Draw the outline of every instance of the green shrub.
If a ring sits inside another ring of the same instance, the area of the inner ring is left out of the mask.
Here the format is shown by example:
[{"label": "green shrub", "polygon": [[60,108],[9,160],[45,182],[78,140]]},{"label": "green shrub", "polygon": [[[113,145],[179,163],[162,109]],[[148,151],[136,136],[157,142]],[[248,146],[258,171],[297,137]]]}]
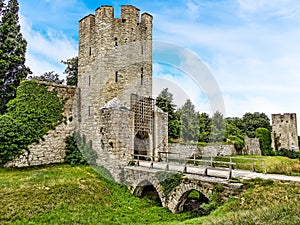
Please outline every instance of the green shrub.
[{"label": "green shrub", "polygon": [[281,149],[276,151],[276,155],[280,156],[284,156],[289,158],[292,159],[298,159],[296,158],[300,159],[300,153],[293,150],[292,150],[281,148]]},{"label": "green shrub", "polygon": [[97,155],[90,145],[85,143],[85,138],[81,137],[80,135],[76,133],[66,138],[66,153],[65,162],[72,165],[72,166],[77,165],[85,165],[89,164],[92,165],[96,165],[96,159]]},{"label": "green shrub", "polygon": [[8,108],[6,114],[0,116],[0,164],[1,166],[21,154],[22,150],[28,150],[28,145],[32,143],[37,142],[50,130],[54,128],[63,121],[62,110],[63,112],[64,101],[59,99],[56,91],[48,91],[45,84],[38,83],[35,81],[25,81],[20,84],[17,90],[16,98],[12,100],[7,104]]},{"label": "green shrub", "polygon": [[272,140],[271,138],[271,134],[269,130],[265,128],[257,128],[256,131],[256,136],[259,140],[260,146],[261,152],[262,150],[262,155],[274,155],[271,145]]}]

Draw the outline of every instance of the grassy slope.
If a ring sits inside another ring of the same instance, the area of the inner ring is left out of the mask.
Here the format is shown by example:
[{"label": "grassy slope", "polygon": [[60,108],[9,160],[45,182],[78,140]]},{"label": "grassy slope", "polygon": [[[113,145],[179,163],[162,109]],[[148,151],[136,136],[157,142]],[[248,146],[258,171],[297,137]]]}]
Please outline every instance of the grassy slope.
[{"label": "grassy slope", "polygon": [[168,210],[157,206],[148,200],[135,197],[130,193],[126,187],[113,183],[103,178],[95,172],[92,168],[85,166],[72,167],[67,165],[54,165],[45,167],[7,170],[8,169],[0,169],[0,224],[106,224],[147,224],[162,221],[183,221],[184,219],[191,218],[189,214],[171,214]]},{"label": "grassy slope", "polygon": [[[270,173],[275,173],[291,175],[298,176],[300,175],[300,163],[299,159],[290,159],[286,157],[278,156],[247,156],[249,155],[242,156],[240,155],[233,158],[233,162],[252,164],[251,160],[249,161],[244,159],[251,158],[262,158],[264,159],[263,166],[267,166],[267,172]],[[257,170],[257,172],[262,172],[265,170],[261,168],[260,167],[260,161],[255,161],[255,167]],[[249,166],[245,167],[239,164],[240,165],[235,166],[236,169],[246,169],[250,170],[252,166]],[[217,160],[228,161],[229,161],[229,158],[216,158]]]},{"label": "grassy slope", "polygon": [[[167,210],[157,206],[149,201],[132,196],[126,187],[113,183],[101,177],[92,168],[85,166],[71,167],[67,165],[52,165],[52,166],[33,168],[6,170],[8,169],[0,169],[0,224],[117,224],[215,224],[300,224],[300,183],[286,183],[255,180],[246,184],[249,188],[239,196],[233,199],[206,217],[189,219],[190,214],[172,214]],[[279,159],[280,165],[283,159]]]}]

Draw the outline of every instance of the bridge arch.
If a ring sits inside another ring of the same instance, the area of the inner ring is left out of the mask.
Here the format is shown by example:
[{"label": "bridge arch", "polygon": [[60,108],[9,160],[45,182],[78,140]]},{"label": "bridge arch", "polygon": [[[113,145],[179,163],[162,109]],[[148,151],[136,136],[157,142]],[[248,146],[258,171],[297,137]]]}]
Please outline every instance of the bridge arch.
[{"label": "bridge arch", "polygon": [[161,191],[162,189],[159,183],[159,180],[153,177],[149,177],[140,180],[135,183],[133,187],[133,195],[141,197],[143,193],[143,192],[147,186],[153,186],[157,193],[160,201],[161,201],[163,207],[167,206],[166,205],[165,202],[165,198],[162,191]]},{"label": "bridge arch", "polygon": [[175,187],[177,188],[171,192],[169,196],[168,203],[168,209],[174,213],[182,212],[183,211],[183,207],[187,200],[190,193],[194,190],[198,191],[199,193],[203,195],[207,198],[208,193],[210,193],[210,189],[206,187],[205,187],[199,183],[190,182],[188,183],[186,182],[182,182],[179,186]]}]

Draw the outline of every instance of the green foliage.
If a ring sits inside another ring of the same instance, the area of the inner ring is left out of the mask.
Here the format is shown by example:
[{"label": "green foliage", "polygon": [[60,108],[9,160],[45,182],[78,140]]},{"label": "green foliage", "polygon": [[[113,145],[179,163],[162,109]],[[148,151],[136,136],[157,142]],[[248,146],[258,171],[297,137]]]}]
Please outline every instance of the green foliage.
[{"label": "green foliage", "polygon": [[185,141],[194,141],[194,142],[198,141],[199,137],[199,121],[198,112],[195,111],[195,107],[191,101],[191,100],[188,99],[185,103],[178,111],[180,116],[182,127],[182,136]]},{"label": "green foliage", "polygon": [[67,59],[67,61],[62,61],[64,60],[60,61],[67,66],[67,67],[64,72],[67,76],[67,85],[70,85],[77,86],[78,80],[78,58],[77,56],[70,59]]},{"label": "green foliage", "polygon": [[281,149],[276,151],[276,155],[280,156],[284,156],[289,158],[292,159],[300,159],[300,155],[299,151],[296,151],[288,149],[281,148]]},{"label": "green foliage", "polygon": [[243,117],[244,128],[243,132],[249,137],[254,138],[256,134],[256,129],[259,128],[265,128],[269,130],[271,133],[272,129],[272,128],[270,124],[270,120],[267,115],[263,113],[256,112],[254,113],[245,113]]},{"label": "green foliage", "polygon": [[225,137],[225,122],[222,113],[218,111],[217,111],[213,114],[212,119],[212,124],[210,140],[212,142],[220,142],[224,141]]},{"label": "green foliage", "polygon": [[226,140],[229,140],[234,143],[235,148],[239,151],[240,150],[245,146],[245,136],[242,131],[238,126],[239,124],[238,125],[239,120],[236,118],[226,118],[226,125],[225,136]]},{"label": "green foliage", "polygon": [[48,82],[59,84],[61,84],[65,81],[63,79],[61,80],[59,79],[59,75],[53,71],[49,72],[45,72],[43,75],[39,76],[29,76],[28,79],[33,80],[43,81]]},{"label": "green foliage", "polygon": [[26,76],[30,73],[30,69],[25,66],[25,55],[27,44],[20,31],[19,19],[18,14],[19,9],[19,5],[17,0],[9,0],[6,6],[4,4],[2,0],[0,3],[0,21],[1,19],[0,26],[0,114],[4,114],[7,108],[6,104],[12,99],[16,97],[16,91],[22,79],[26,78]]},{"label": "green foliage", "polygon": [[38,142],[49,130],[54,129],[57,125],[63,121],[62,111],[65,102],[59,99],[55,91],[48,91],[46,87],[42,84],[39,84],[34,81],[23,81],[20,85],[17,91],[17,97],[9,102],[8,104],[7,114],[0,116],[0,122],[1,126],[0,133],[0,165],[2,165],[16,157],[24,150],[27,150],[28,145],[34,142]]},{"label": "green foliage", "polygon": [[271,136],[271,134],[269,130],[265,128],[257,128],[256,131],[256,136],[259,140],[260,146],[261,152],[262,150],[262,155],[274,155],[273,150],[271,146],[272,141]]},{"label": "green foliage", "polygon": [[209,141],[210,136],[211,132],[211,125],[212,121],[208,114],[206,113],[203,113],[199,114],[199,137],[198,141],[200,142],[204,142],[208,143]]},{"label": "green foliage", "polygon": [[70,136],[69,135],[66,139],[66,153],[65,162],[73,166],[78,165],[87,165],[87,161],[86,161],[78,147],[78,145],[74,135]]},{"label": "green foliage", "polygon": [[181,133],[181,124],[179,115],[176,111],[175,109],[176,105],[173,102],[173,96],[172,94],[168,92],[168,88],[164,88],[166,89],[163,89],[156,99],[156,106],[163,110],[164,112],[168,112],[168,134],[169,140],[172,139],[177,139],[180,137]]},{"label": "green foliage", "polygon": [[183,179],[183,174],[181,173],[172,173],[161,171],[160,171],[155,174],[155,175],[158,179],[160,183],[161,187],[162,185],[163,190],[162,190],[165,196],[169,196],[167,195],[170,194],[174,188],[175,188],[180,184]]}]

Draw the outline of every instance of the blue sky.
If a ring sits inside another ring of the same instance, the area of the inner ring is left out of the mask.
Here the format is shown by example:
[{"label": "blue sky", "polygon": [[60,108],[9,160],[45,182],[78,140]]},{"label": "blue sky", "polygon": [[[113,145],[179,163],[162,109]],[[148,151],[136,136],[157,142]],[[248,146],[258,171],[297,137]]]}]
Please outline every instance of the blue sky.
[{"label": "blue sky", "polygon": [[[246,112],[265,112],[268,116],[272,113],[297,112],[300,118],[300,106],[299,102],[300,90],[300,28],[300,0],[210,0],[140,1],[135,0],[129,1],[63,0],[19,0],[20,6],[20,15],[23,34],[28,42],[27,63],[36,76],[48,71],[55,71],[61,74],[64,68],[59,61],[77,55],[78,29],[78,21],[88,14],[93,13],[95,9],[102,5],[112,5],[115,9],[115,16],[120,17],[120,5],[133,5],[137,7],[143,12],[148,12],[154,16],[153,40],[171,43],[186,49],[197,55],[208,68],[216,81],[222,93],[225,106],[226,116],[241,116]],[[173,90],[176,102],[180,106],[188,98],[192,99],[198,110],[210,112],[210,107],[204,93],[183,73],[174,69],[167,69],[162,65],[155,62],[154,69],[155,82],[154,95],[163,87],[168,87]]]}]

